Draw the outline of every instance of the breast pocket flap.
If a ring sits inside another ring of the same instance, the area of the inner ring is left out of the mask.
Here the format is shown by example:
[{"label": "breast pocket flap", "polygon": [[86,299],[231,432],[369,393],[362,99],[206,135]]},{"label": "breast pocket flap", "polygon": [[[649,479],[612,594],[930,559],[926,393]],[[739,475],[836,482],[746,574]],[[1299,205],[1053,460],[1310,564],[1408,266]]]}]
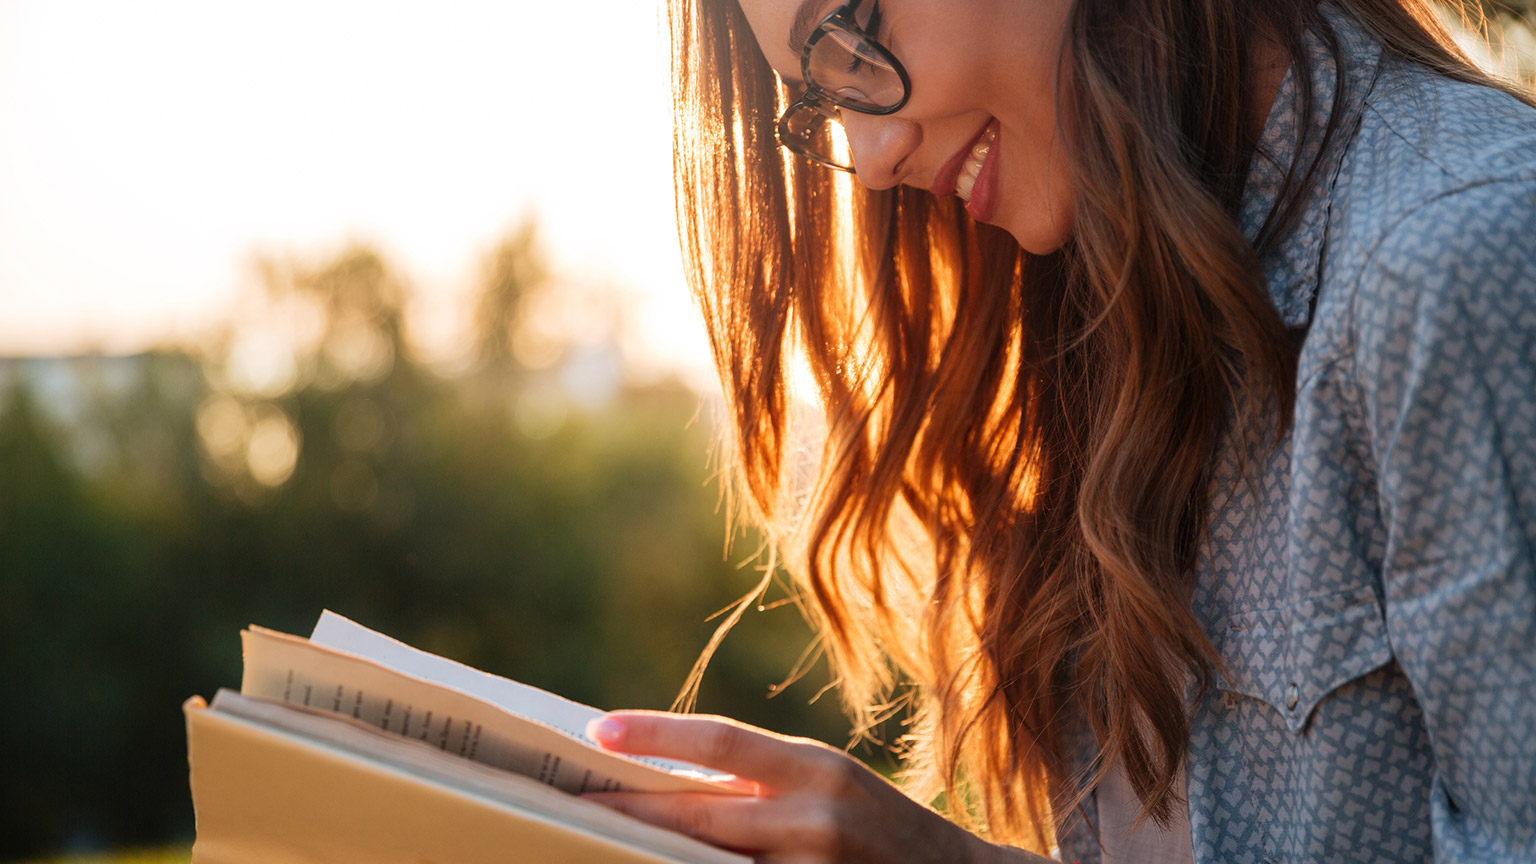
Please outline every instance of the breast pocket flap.
[{"label": "breast pocket flap", "polygon": [[1254,611],[1228,617],[1214,628],[1213,638],[1227,668],[1217,675],[1217,687],[1263,701],[1282,716],[1293,735],[1302,732],[1317,705],[1339,686],[1388,664],[1393,657],[1381,608],[1373,589],[1368,586],[1358,590],[1330,595],[1279,608]]}]

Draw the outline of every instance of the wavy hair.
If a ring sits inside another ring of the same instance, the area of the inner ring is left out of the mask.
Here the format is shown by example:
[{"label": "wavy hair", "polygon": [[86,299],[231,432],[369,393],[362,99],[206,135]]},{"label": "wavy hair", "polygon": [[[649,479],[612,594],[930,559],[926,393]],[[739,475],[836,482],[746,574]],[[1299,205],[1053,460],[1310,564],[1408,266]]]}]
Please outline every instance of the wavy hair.
[{"label": "wavy hair", "polygon": [[[681,242],[692,288],[702,309],[724,387],[738,512],[766,526],[832,661],[843,697],[861,731],[887,717],[898,685],[913,714],[905,774],[916,797],[979,802],[954,814],[982,821],[993,837],[1045,850],[1053,817],[1071,812],[1114,762],[1120,762],[1148,817],[1166,822],[1179,800],[1174,781],[1188,746],[1187,679],[1204,689],[1221,661],[1190,609],[1192,579],[1212,490],[1209,470],[1217,443],[1229,435],[1241,452],[1261,453],[1283,434],[1294,396],[1295,342],[1270,302],[1258,261],[1294,224],[1317,163],[1295,164],[1256,245],[1244,238],[1235,215],[1256,143],[1255,40],[1266,32],[1297,61],[1310,31],[1341,55],[1316,0],[1077,0],[1065,38],[1064,95],[1076,183],[1076,219],[1069,245],[1051,256],[1029,256],[1003,231],[971,221],[957,201],[906,188],[872,192],[781,151],[773,122],[787,99],[734,0],[669,0],[676,118],[674,161]],[[1463,80],[1483,82],[1421,0],[1337,0],[1394,54]],[[811,452],[803,450],[787,382],[802,357],[825,415]],[[1079,772],[1077,729],[1091,730],[1099,757]],[[1314,104],[1310,79],[1299,77],[1302,111]],[[1335,120],[1314,131],[1324,146],[1340,132]]]}]

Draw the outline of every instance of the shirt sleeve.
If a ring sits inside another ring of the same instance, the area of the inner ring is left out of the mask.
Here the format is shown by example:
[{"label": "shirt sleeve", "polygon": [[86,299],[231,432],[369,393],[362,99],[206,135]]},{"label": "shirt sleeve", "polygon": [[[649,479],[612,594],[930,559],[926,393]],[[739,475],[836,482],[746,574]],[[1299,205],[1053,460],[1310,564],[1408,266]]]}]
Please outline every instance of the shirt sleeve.
[{"label": "shirt sleeve", "polygon": [[1355,364],[1378,481],[1379,507],[1388,532],[1381,577],[1390,645],[1420,704],[1433,748],[1432,823],[1436,859],[1461,862],[1536,861],[1536,475],[1536,179],[1480,183],[1436,198],[1400,219],[1364,268],[1357,295]]}]

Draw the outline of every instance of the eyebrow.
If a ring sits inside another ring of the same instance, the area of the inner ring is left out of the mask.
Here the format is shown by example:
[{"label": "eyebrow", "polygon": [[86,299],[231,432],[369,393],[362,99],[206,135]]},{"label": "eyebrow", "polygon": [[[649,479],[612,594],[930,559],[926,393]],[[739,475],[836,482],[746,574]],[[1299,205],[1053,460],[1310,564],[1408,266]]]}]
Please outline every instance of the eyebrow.
[{"label": "eyebrow", "polygon": [[833,0],[802,0],[794,18],[789,36],[788,45],[791,52],[797,56],[803,52],[805,44],[813,31],[827,15],[826,10]]}]

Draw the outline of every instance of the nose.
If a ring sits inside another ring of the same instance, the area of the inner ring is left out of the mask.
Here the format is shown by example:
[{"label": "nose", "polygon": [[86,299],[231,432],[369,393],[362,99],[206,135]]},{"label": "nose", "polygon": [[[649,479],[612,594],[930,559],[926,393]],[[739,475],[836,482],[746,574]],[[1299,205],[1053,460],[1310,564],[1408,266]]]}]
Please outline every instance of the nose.
[{"label": "nose", "polygon": [[877,116],[843,110],[841,116],[859,182],[872,189],[881,190],[890,188],[901,182],[907,174],[907,159],[916,149],[921,140],[921,129],[916,123],[892,116]]}]

